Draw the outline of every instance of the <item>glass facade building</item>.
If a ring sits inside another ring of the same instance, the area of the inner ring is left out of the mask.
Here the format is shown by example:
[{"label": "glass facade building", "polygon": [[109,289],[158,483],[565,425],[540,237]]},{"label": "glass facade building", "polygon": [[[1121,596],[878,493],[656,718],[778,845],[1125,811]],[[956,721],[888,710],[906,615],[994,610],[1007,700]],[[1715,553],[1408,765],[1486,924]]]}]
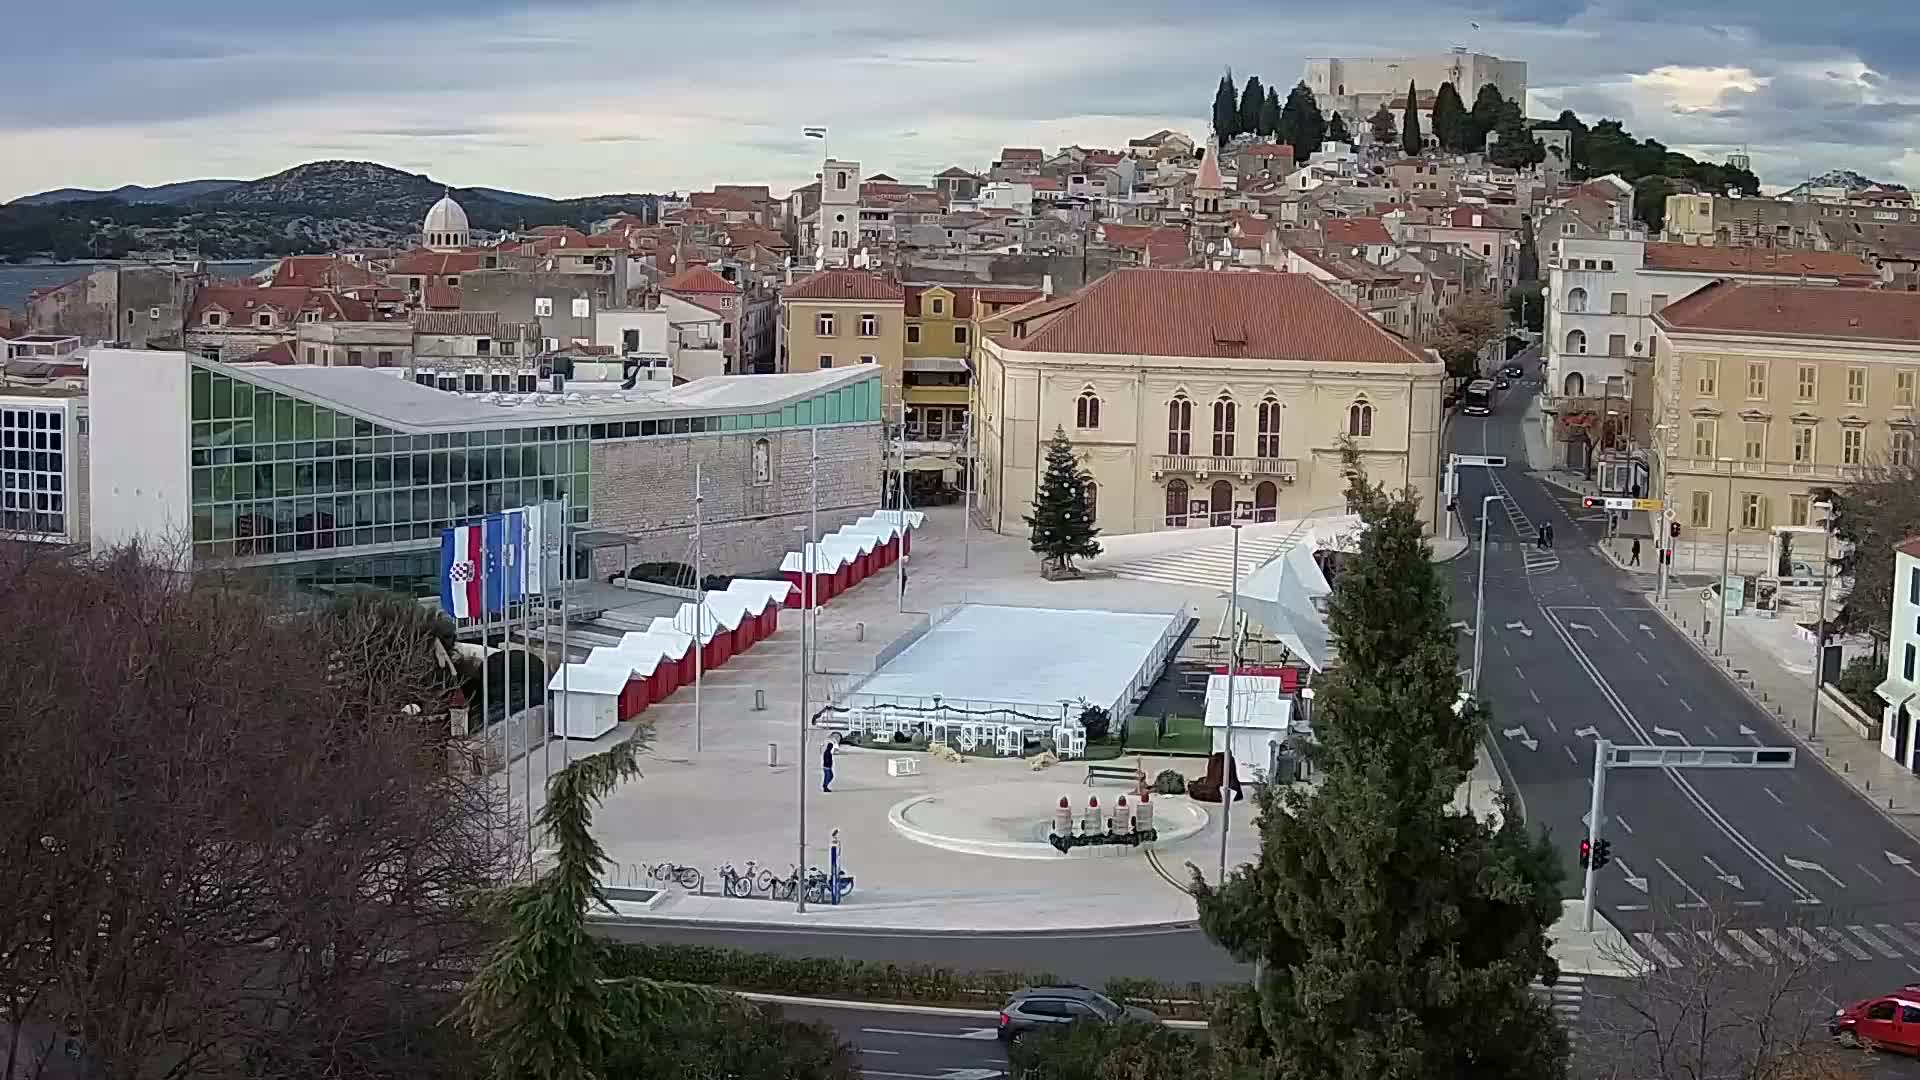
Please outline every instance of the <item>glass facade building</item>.
[{"label": "glass facade building", "polygon": [[39,540],[66,541],[70,536],[67,428],[68,409],[63,402],[36,403],[9,397],[0,408],[0,533]]}]

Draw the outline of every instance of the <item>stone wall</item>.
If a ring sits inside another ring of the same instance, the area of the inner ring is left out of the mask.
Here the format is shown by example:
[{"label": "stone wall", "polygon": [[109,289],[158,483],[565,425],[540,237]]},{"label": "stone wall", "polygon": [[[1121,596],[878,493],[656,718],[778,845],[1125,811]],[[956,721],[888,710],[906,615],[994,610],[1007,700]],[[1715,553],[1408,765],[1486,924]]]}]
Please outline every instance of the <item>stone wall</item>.
[{"label": "stone wall", "polygon": [[[812,437],[808,429],[596,441],[591,452],[592,529],[635,535],[637,541],[624,552],[618,547],[596,551],[592,567],[600,579],[622,568],[623,554],[629,565],[653,561],[690,561],[695,465],[701,473],[704,571],[715,574],[757,573],[775,569],[786,552],[798,548],[794,527],[809,523],[809,455]],[[877,423],[819,428],[819,525],[823,534],[880,508],[882,471],[882,429]],[[755,483],[754,443],[767,440],[768,474],[765,483]]]}]

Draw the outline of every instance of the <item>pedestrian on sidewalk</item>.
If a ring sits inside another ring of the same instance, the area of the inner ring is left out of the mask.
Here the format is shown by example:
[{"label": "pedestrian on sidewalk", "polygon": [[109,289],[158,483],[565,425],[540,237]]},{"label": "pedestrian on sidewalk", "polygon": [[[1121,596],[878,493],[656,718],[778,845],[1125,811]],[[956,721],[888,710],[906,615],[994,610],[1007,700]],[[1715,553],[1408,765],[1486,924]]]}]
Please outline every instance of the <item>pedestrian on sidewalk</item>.
[{"label": "pedestrian on sidewalk", "polygon": [[1536,528],[1536,546],[1541,549],[1545,549],[1547,545],[1547,537],[1545,523]]},{"label": "pedestrian on sidewalk", "polygon": [[1641,547],[1640,539],[1634,539],[1631,545],[1629,566],[1636,566],[1640,565]]},{"label": "pedestrian on sidewalk", "polygon": [[822,757],[823,792],[830,792],[834,776],[834,762],[835,742],[830,738],[824,745]]},{"label": "pedestrian on sidewalk", "polygon": [[903,602],[906,595],[908,578],[907,557],[903,556],[900,577],[900,598]]},{"label": "pedestrian on sidewalk", "polygon": [[1554,544],[1554,527],[1552,523],[1548,522],[1543,526],[1545,542],[1545,546],[1549,549],[1553,548]]}]

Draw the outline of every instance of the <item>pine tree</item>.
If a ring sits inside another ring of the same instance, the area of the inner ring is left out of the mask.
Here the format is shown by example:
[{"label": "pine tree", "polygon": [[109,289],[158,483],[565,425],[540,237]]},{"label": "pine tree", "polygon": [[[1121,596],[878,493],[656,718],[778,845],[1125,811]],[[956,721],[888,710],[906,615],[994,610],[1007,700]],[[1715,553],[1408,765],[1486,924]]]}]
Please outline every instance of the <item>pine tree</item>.
[{"label": "pine tree", "polygon": [[1231,139],[1237,124],[1237,95],[1232,74],[1229,69],[1221,78],[1217,88],[1212,115],[1215,138],[1218,145],[1223,145]]},{"label": "pine tree", "polygon": [[1278,130],[1281,106],[1276,87],[1268,87],[1261,111],[1261,119],[1260,134],[1265,137],[1272,138]]},{"label": "pine tree", "polygon": [[1353,140],[1341,113],[1335,111],[1328,124],[1325,137],[1327,141],[1351,145]]},{"label": "pine tree", "polygon": [[1470,114],[1471,123],[1468,129],[1472,152],[1484,149],[1486,135],[1494,129],[1506,100],[1497,86],[1488,82],[1478,89]]},{"label": "pine tree", "polygon": [[1241,95],[1237,112],[1235,134],[1255,133],[1259,131],[1260,114],[1265,102],[1265,90],[1259,77],[1255,75],[1248,78]]},{"label": "pine tree", "polygon": [[1488,150],[1488,160],[1504,167],[1519,169],[1528,168],[1545,159],[1545,149],[1534,136],[1519,106],[1512,101],[1503,101],[1495,121],[1494,131],[1498,141]]},{"label": "pine tree", "polygon": [[1056,428],[1056,433],[1048,445],[1046,467],[1033,506],[1033,513],[1024,518],[1030,529],[1030,548],[1042,558],[1043,572],[1071,572],[1074,558],[1096,558],[1102,549],[1096,538],[1098,530],[1093,524],[1087,489],[1088,478],[1075,458],[1072,444],[1062,428]]},{"label": "pine tree", "polygon": [[1416,494],[1386,495],[1349,458],[1349,498],[1365,524],[1356,550],[1342,557],[1327,617],[1341,664],[1322,680],[1315,702],[1313,755],[1324,779],[1316,792],[1262,793],[1261,854],[1218,889],[1196,880],[1202,928],[1241,961],[1262,961],[1262,977],[1215,1025],[1216,1052],[1250,1067],[1227,1074],[1306,1080],[1472,1076],[1480,1080],[1552,1080],[1566,1075],[1568,1049],[1564,1030],[1529,986],[1558,976],[1546,933],[1560,913],[1558,861],[1545,838],[1530,835],[1509,802],[1497,825],[1450,806],[1474,762],[1484,715],[1461,701],[1448,589],[1430,560]]},{"label": "pine tree", "polygon": [[1302,81],[1291,90],[1280,113],[1278,140],[1294,147],[1296,163],[1304,163],[1319,149],[1326,136],[1326,123],[1311,89]]},{"label": "pine tree", "polygon": [[1399,138],[1398,128],[1391,111],[1383,101],[1369,121],[1373,141],[1375,145],[1386,146],[1397,142]]},{"label": "pine tree", "polygon": [[1404,153],[1410,156],[1418,156],[1424,150],[1424,142],[1418,108],[1418,94],[1414,83],[1410,81],[1404,108],[1401,129],[1401,143]]},{"label": "pine tree", "polygon": [[1464,103],[1451,82],[1442,82],[1436,92],[1436,98],[1432,113],[1433,134],[1443,149],[1452,152],[1466,152],[1472,149],[1472,124]]}]

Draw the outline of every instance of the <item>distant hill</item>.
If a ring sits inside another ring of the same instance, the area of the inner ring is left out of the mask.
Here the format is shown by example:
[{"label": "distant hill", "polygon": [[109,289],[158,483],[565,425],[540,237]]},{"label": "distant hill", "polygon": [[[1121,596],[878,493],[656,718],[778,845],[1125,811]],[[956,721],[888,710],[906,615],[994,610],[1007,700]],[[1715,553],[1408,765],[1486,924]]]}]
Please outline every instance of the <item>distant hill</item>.
[{"label": "distant hill", "polygon": [[[340,246],[386,246],[402,244],[415,236],[428,209],[447,193],[460,202],[475,230],[500,231],[546,224],[566,224],[586,229],[593,221],[621,212],[652,213],[657,197],[643,194],[609,195],[561,200],[491,188],[450,188],[429,177],[369,162],[330,160],[304,164],[252,181],[191,181],[155,189],[123,188],[113,192],[47,192],[0,206],[0,259],[117,257],[131,251],[169,251],[215,257],[255,257],[332,250]],[[168,202],[156,201],[151,192],[173,192]],[[150,193],[140,197],[121,198],[128,191]]]},{"label": "distant hill", "polygon": [[1836,169],[1810,178],[1800,184],[1786,190],[1783,195],[1789,197],[1805,194],[1817,188],[1838,188],[1849,192],[1875,186],[1903,189],[1905,185],[1889,182],[1876,181],[1852,170],[1846,169]]},{"label": "distant hill", "polygon": [[5,205],[48,205],[71,202],[110,200],[133,204],[169,204],[181,202],[238,185],[244,181],[211,179],[186,181],[150,187],[127,185],[108,191],[74,188],[62,188],[18,198]]}]

